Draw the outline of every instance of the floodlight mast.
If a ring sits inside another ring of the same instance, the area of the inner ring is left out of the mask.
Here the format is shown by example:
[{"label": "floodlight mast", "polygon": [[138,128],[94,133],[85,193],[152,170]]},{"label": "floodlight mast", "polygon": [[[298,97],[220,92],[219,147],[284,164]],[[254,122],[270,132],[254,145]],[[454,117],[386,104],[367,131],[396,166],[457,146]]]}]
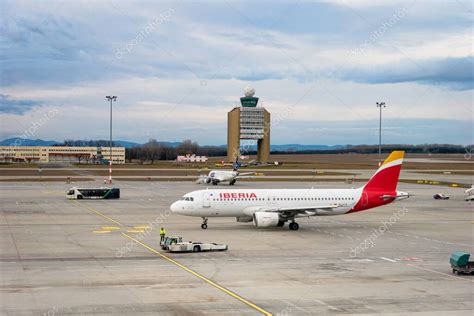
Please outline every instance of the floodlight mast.
[{"label": "floodlight mast", "polygon": [[116,102],[117,98],[117,96],[106,96],[106,98],[109,102],[110,100],[110,133],[109,152],[109,184],[112,184],[112,139],[112,102]]},{"label": "floodlight mast", "polygon": [[381,138],[382,120],[382,108],[385,108],[386,106],[385,102],[376,102],[376,106],[379,107],[379,145],[379,166],[380,166],[382,162],[381,153]]}]

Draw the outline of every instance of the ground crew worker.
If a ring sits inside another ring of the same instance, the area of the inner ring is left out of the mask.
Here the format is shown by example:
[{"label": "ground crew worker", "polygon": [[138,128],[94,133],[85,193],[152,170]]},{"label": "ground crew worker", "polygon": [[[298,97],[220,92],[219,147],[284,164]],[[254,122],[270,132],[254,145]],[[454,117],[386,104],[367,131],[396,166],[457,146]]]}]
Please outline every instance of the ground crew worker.
[{"label": "ground crew worker", "polygon": [[163,242],[165,237],[166,233],[165,229],[162,227],[161,226],[160,232],[161,242]]}]

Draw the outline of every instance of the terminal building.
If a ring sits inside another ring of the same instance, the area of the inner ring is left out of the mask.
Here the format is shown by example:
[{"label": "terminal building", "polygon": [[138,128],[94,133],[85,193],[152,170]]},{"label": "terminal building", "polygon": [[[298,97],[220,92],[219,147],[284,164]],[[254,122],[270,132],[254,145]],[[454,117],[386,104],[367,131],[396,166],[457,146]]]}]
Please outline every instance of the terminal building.
[{"label": "terminal building", "polygon": [[[74,163],[95,164],[108,162],[110,158],[110,147],[83,147],[61,146],[19,146],[13,145],[11,146],[0,146],[0,162],[15,162],[38,163]],[[112,164],[121,164],[125,163],[125,147],[112,147]]]},{"label": "terminal building", "polygon": [[227,152],[227,158],[229,162],[234,162],[241,154],[241,140],[252,140],[256,142],[257,148],[257,160],[261,162],[265,162],[269,161],[270,155],[270,114],[265,108],[257,106],[259,98],[254,97],[255,90],[251,88],[246,88],[244,97],[240,98],[241,106],[233,108],[228,114]]}]

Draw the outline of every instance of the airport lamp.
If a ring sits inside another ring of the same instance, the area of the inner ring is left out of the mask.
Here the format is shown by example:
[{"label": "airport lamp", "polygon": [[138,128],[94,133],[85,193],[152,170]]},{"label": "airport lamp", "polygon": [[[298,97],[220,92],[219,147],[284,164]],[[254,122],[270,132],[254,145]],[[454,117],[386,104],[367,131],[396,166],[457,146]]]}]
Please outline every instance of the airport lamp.
[{"label": "airport lamp", "polygon": [[106,96],[106,98],[109,102],[110,100],[110,134],[109,153],[109,184],[112,184],[112,102],[114,102],[117,100],[117,96]]},{"label": "airport lamp", "polygon": [[380,166],[382,162],[381,153],[381,137],[382,119],[382,108],[386,107],[386,106],[385,102],[376,102],[376,106],[379,107],[379,144],[379,166]]}]

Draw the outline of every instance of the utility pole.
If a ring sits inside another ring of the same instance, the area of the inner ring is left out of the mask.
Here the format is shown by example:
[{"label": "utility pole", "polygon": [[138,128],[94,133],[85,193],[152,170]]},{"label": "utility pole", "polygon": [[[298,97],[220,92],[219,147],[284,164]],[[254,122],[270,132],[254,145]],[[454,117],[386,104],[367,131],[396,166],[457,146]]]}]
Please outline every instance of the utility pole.
[{"label": "utility pole", "polygon": [[382,120],[382,108],[386,107],[386,106],[385,102],[376,102],[376,106],[379,107],[380,111],[379,112],[379,167],[382,163],[381,154],[381,138]]},{"label": "utility pole", "polygon": [[117,96],[106,96],[106,98],[109,102],[110,100],[110,133],[109,152],[109,184],[112,184],[112,159],[113,161],[112,154],[112,102],[114,102],[117,100]]}]

